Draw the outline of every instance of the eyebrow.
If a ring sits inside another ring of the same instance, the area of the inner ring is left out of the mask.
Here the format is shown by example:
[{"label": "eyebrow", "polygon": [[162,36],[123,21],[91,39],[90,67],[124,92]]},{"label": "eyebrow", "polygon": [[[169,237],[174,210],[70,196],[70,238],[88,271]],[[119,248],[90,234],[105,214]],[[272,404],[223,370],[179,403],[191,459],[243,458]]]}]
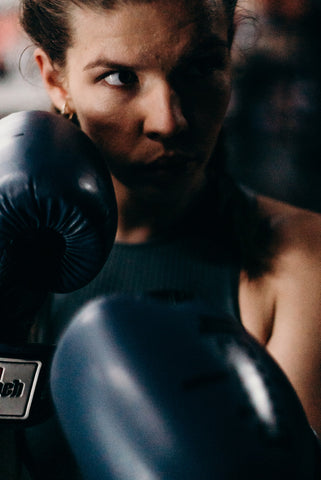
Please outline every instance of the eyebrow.
[{"label": "eyebrow", "polygon": [[200,42],[195,45],[191,45],[181,56],[178,60],[177,68],[180,68],[189,63],[201,58],[207,57],[209,55],[213,54],[215,49],[221,48],[225,49],[228,53],[229,49],[230,51],[228,42],[224,40],[215,34],[210,35],[212,36],[207,37]]},{"label": "eyebrow", "polygon": [[197,54],[202,53],[200,52],[212,50],[216,48],[222,47],[228,49],[229,47],[228,41],[222,39],[222,38],[215,34],[211,34],[211,35],[207,37],[198,43],[195,47],[191,49],[194,54],[194,52]]},{"label": "eyebrow", "polygon": [[115,62],[111,60],[106,57],[100,57],[95,60],[91,62],[90,62],[84,66],[83,71],[85,71],[96,68],[100,67],[109,68],[116,70],[127,68],[133,68],[133,66],[131,65],[127,65]]},{"label": "eyebrow", "polygon": [[[187,60],[195,58],[204,53],[215,49],[216,48],[224,48],[229,49],[229,45],[227,41],[224,40],[217,35],[213,33],[212,35],[197,43],[197,45],[191,45],[187,47],[185,52],[182,53],[179,63],[182,63]],[[129,69],[134,69],[139,67],[135,64],[125,64],[114,61],[105,56],[104,57],[100,57],[90,62],[84,66],[83,71],[101,67],[105,68],[109,68],[114,70]]]}]

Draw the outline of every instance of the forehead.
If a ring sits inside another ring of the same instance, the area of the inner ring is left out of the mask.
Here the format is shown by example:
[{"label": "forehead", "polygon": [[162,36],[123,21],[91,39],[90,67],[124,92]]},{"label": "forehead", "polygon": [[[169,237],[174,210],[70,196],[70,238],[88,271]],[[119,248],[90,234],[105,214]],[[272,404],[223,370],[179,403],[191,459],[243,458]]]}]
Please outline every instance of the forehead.
[{"label": "forehead", "polygon": [[72,46],[69,50],[71,54],[81,53],[81,62],[91,61],[94,55],[120,55],[133,62],[142,62],[155,58],[178,55],[185,50],[195,48],[199,45],[217,41],[218,46],[227,44],[228,25],[222,0],[156,0],[149,2],[135,2],[123,3],[115,8],[94,10],[90,8],[73,7],[70,13],[70,20],[72,31]]}]

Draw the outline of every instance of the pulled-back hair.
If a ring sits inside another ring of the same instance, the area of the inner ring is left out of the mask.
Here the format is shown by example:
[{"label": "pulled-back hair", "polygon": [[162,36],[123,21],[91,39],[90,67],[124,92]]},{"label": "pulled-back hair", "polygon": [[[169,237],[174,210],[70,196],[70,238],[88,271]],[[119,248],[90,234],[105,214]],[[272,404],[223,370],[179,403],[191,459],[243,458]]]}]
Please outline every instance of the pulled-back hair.
[{"label": "pulled-back hair", "polygon": [[[63,67],[65,63],[66,50],[72,45],[71,30],[69,23],[69,15],[70,9],[74,6],[85,7],[95,9],[103,9],[110,10],[118,6],[133,3],[151,3],[156,0],[20,0],[20,22],[23,28],[32,40],[36,46],[40,47],[45,51],[52,61]],[[231,45],[234,31],[233,21],[235,8],[238,0],[222,0],[228,17],[229,25],[229,42]],[[210,0],[215,6],[216,0]]]}]

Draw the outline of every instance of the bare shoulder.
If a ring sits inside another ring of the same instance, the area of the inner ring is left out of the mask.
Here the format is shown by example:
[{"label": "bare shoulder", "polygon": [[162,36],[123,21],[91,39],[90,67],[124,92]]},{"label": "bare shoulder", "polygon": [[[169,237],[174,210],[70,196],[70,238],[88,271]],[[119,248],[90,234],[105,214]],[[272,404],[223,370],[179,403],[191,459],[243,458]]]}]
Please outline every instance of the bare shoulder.
[{"label": "bare shoulder", "polygon": [[303,254],[309,256],[321,258],[321,214],[316,213],[311,211],[299,208],[267,197],[259,196],[258,198],[259,208],[265,216],[269,217],[272,229],[277,239],[276,255],[293,254]]},{"label": "bare shoulder", "polygon": [[[315,317],[314,313],[320,310],[321,292],[321,214],[302,209],[267,197],[259,196],[258,201],[259,208],[263,215],[269,218],[274,240],[270,262],[270,270],[258,278],[250,279],[244,271],[241,275],[239,297],[242,320],[244,324],[262,343],[267,344],[272,335],[276,319],[280,322],[288,321],[290,314],[293,319],[298,316],[300,312],[310,318]],[[303,304],[308,311],[302,312]]]},{"label": "bare shoulder", "polygon": [[259,278],[251,279],[243,271],[240,284],[240,307],[242,319],[245,326],[268,350],[284,370],[297,392],[311,424],[317,432],[321,436],[321,299],[321,215],[260,196],[258,202],[263,215],[269,218],[276,242],[272,251],[271,269]]}]

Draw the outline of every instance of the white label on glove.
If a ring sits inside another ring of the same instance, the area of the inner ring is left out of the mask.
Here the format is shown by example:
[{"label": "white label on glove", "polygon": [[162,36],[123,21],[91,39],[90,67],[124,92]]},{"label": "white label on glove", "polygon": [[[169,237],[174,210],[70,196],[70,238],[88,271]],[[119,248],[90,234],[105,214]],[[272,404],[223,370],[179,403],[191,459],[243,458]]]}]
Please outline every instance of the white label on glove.
[{"label": "white label on glove", "polygon": [[17,359],[0,358],[0,419],[19,419],[23,420],[28,418],[39,375],[40,369],[42,364],[38,361],[21,360]]}]

